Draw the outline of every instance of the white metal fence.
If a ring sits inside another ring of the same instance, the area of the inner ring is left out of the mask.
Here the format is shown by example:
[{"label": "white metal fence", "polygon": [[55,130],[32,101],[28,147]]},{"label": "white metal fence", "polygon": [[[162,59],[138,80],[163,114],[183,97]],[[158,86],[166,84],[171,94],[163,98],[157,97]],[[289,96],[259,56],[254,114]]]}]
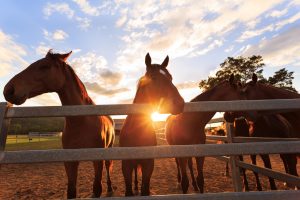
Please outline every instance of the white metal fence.
[{"label": "white metal fence", "polygon": [[[4,151],[7,134],[7,130],[10,118],[23,117],[46,117],[92,115],[123,115],[137,113],[149,113],[152,111],[150,106],[141,104],[113,105],[95,105],[73,106],[24,107],[11,107],[5,103],[0,103],[0,164],[19,163],[30,163],[53,162],[95,160],[109,159],[116,160],[128,159],[155,158],[189,157],[200,156],[224,156],[220,159],[229,160],[231,165],[233,182],[235,193],[198,194],[188,195],[171,195],[144,197],[135,197],[130,199],[223,199],[273,199],[299,199],[300,195],[300,191],[284,191],[252,192],[242,193],[241,182],[239,172],[239,167],[252,170],[299,187],[300,187],[300,178],[238,161],[237,155],[262,154],[289,153],[300,153],[300,143],[299,139],[289,139],[289,141],[281,141],[281,139],[274,139],[271,143],[269,138],[265,139],[256,138],[252,139],[246,138],[234,138],[231,133],[231,124],[227,125],[227,138],[214,136],[214,139],[218,139],[227,140],[227,144],[182,145],[170,146],[142,147],[136,147],[126,148],[115,147],[111,149],[68,149],[46,150],[24,151],[13,151],[15,152]],[[283,100],[219,101],[213,101],[190,103],[185,104],[184,112],[193,112],[197,111],[202,112],[232,111],[249,110],[279,110],[290,111],[300,110],[300,99],[285,99]],[[255,140],[250,143],[233,143],[236,142],[245,142],[245,140]],[[112,199],[119,199],[121,198],[109,198]],[[128,199],[123,197],[121,199]]]}]

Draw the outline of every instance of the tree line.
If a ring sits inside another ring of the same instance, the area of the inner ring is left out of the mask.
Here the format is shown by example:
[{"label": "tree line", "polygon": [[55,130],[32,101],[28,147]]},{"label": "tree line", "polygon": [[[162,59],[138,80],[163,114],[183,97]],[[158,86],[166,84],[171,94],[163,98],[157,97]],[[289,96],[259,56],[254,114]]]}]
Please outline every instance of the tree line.
[{"label": "tree line", "polygon": [[235,58],[233,57],[229,57],[222,63],[221,63],[219,68],[214,76],[210,76],[206,79],[201,80],[199,84],[200,88],[205,90],[213,87],[222,81],[229,79],[230,75],[233,73],[239,82],[244,83],[251,79],[253,73],[256,73],[260,82],[270,84],[276,87],[283,88],[294,92],[298,92],[293,86],[294,72],[289,72],[286,68],[282,68],[275,72],[274,75],[267,78],[263,76],[263,70],[265,66],[262,56],[258,55],[252,55],[254,56],[246,57],[240,56]]}]

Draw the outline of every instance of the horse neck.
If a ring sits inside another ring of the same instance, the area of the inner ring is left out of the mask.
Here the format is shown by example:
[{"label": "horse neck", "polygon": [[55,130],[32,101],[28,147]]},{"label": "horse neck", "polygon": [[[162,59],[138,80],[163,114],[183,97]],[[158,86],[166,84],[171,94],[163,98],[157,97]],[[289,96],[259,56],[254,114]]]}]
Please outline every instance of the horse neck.
[{"label": "horse neck", "polygon": [[[193,123],[197,123],[201,122],[202,127],[204,123],[204,126],[208,123],[215,114],[217,112],[192,112],[190,113],[184,113],[184,114],[189,116],[189,117]],[[216,101],[223,100],[216,95],[215,95],[217,90],[216,88],[212,88],[212,89],[206,91],[191,100],[191,102],[208,101]]]},{"label": "horse neck", "polygon": [[71,68],[72,67],[67,66],[65,72],[66,79],[65,84],[62,88],[58,91],[57,92],[61,101],[62,105],[87,105],[94,104],[88,95],[86,90],[83,84]]},{"label": "horse neck", "polygon": [[[151,114],[129,114],[126,121],[127,123],[132,125],[133,126],[138,126],[142,124],[143,125],[147,124],[149,125],[150,123],[152,127],[152,121],[150,115]],[[138,88],[134,99],[133,102],[133,104],[145,104],[150,103],[147,95],[145,95],[143,90],[139,88]],[[142,123],[137,123],[137,121],[139,121]],[[133,122],[135,123],[132,123]]]},{"label": "horse neck", "polygon": [[273,86],[261,84],[259,84],[258,86],[258,90],[259,89],[263,92],[265,96],[264,98],[267,99],[285,99],[300,98],[300,94],[286,90],[287,89],[278,88]]}]

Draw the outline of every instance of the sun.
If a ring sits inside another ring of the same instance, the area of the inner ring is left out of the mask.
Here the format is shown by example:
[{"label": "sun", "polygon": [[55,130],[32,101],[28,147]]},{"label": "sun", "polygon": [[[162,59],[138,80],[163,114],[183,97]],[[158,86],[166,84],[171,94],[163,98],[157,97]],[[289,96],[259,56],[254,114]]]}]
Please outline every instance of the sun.
[{"label": "sun", "polygon": [[151,115],[152,122],[153,121],[165,121],[166,119],[169,115],[170,114],[161,114],[157,112],[153,112]]}]

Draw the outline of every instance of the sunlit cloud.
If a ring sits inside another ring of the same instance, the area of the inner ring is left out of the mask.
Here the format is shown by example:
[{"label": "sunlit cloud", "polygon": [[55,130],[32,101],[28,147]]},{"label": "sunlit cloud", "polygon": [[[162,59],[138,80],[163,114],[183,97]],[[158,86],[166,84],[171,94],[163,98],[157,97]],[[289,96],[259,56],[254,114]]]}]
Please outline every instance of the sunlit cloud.
[{"label": "sunlit cloud", "polygon": [[278,18],[283,16],[284,15],[288,12],[288,11],[287,7],[286,9],[280,10],[274,10],[270,12],[270,13],[265,16],[269,17]]},{"label": "sunlit cloud", "polygon": [[56,12],[62,14],[66,15],[68,18],[72,18],[74,15],[74,10],[71,9],[69,5],[70,4],[64,3],[47,3],[43,10],[44,15],[48,18],[50,16],[54,13]]},{"label": "sunlit cloud", "polygon": [[300,62],[299,54],[300,50],[300,41],[299,39],[300,29],[298,26],[289,29],[281,34],[268,40],[266,39],[262,41],[258,44],[254,45],[249,48],[244,50],[243,54],[245,55],[249,55],[258,54],[263,56],[265,62],[270,65],[273,66],[283,66],[289,64],[293,64],[299,62]]},{"label": "sunlit cloud", "polygon": [[1,77],[5,76],[11,72],[17,67],[19,67],[23,68],[28,65],[27,61],[23,57],[27,55],[25,48],[21,45],[15,42],[13,37],[5,33],[1,30],[0,31],[0,61],[1,65],[0,76]]},{"label": "sunlit cloud", "polygon": [[53,33],[50,32],[45,29],[43,31],[44,37],[48,40],[53,40],[60,41],[64,40],[70,36],[65,32],[64,31],[59,29],[54,31]]}]

